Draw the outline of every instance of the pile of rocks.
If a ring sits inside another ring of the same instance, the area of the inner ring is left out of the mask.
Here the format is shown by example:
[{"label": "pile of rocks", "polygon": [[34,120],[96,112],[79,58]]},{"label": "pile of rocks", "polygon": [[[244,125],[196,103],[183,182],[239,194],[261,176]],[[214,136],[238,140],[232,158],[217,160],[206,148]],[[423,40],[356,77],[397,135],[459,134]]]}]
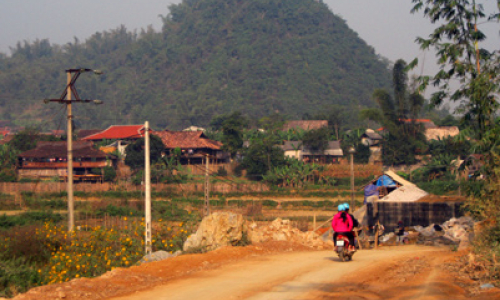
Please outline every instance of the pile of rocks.
[{"label": "pile of rocks", "polygon": [[321,236],[311,231],[304,232],[295,227],[292,226],[290,220],[278,218],[268,225],[262,226],[259,227],[256,223],[251,223],[248,227],[248,239],[253,243],[258,243],[270,241],[286,241],[298,243],[310,247],[320,250],[333,247],[333,242],[330,240],[324,242]]},{"label": "pile of rocks", "polygon": [[221,247],[238,244],[243,238],[243,234],[246,230],[246,222],[242,215],[229,212],[215,212],[203,219],[196,233],[188,237],[183,246],[183,251],[189,251],[194,249],[201,248],[204,250],[214,250]]},{"label": "pile of rocks", "polygon": [[459,218],[453,218],[440,225],[436,224],[432,224],[426,227],[418,226],[413,227],[415,231],[419,233],[417,243],[436,246],[449,245],[457,245],[459,250],[465,249],[470,246],[470,242],[474,235],[474,220],[470,217],[461,217]]},{"label": "pile of rocks", "polygon": [[334,246],[331,241],[324,242],[318,234],[311,232],[302,232],[297,228],[292,226],[290,221],[279,218],[275,220],[268,225],[258,226],[255,222],[248,224],[241,215],[230,212],[216,212],[203,219],[196,233],[190,236],[183,245],[183,251],[191,251],[199,249],[203,249],[204,251],[211,250],[226,246],[250,243],[259,243],[271,241],[286,241],[298,243],[306,246],[318,249],[322,249]]}]

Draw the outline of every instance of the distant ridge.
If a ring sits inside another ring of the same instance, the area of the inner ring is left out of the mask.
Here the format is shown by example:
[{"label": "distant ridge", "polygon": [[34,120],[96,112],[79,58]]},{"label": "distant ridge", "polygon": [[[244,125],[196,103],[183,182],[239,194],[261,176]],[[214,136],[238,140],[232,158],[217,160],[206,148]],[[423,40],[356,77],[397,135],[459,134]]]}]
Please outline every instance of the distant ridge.
[{"label": "distant ridge", "polygon": [[41,122],[45,127],[60,128],[59,105],[43,105],[40,99],[59,96],[66,82],[64,70],[71,67],[89,67],[103,70],[105,74],[100,77],[84,74],[78,81],[78,89],[82,98],[102,99],[105,104],[97,108],[89,105],[75,105],[75,124],[81,128],[104,128],[113,124],[139,124],[148,119],[154,128],[182,129],[191,125],[206,126],[214,115],[239,110],[253,119],[278,112],[297,120],[305,113],[316,113],[328,105],[335,104],[359,108],[371,105],[371,95],[375,88],[390,88],[390,74],[387,66],[368,45],[321,1],[308,0],[184,0],[181,4],[169,6],[170,13],[162,18],[164,23],[161,33],[148,28],[138,33],[129,32],[122,26],[114,30],[95,34],[84,42],[76,40],[65,45],[52,45],[46,40],[17,44],[11,57],[0,57],[0,117],[20,126]]}]

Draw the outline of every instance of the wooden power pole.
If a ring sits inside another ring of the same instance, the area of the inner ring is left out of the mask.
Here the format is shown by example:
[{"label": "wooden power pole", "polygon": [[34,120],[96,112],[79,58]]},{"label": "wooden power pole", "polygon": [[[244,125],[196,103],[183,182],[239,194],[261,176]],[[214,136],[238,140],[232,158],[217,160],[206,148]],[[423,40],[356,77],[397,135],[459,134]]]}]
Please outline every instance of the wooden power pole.
[{"label": "wooden power pole", "polygon": [[[102,101],[98,100],[86,100],[80,99],[75,87],[75,83],[81,73],[88,72],[93,72],[98,75],[102,74],[102,72],[97,70],[87,69],[66,69],[67,77],[67,84],[65,89],[59,99],[44,99],[44,103],[57,102],[62,104],[66,104],[67,110],[67,183],[68,205],[68,231],[73,231],[75,222],[74,217],[74,206],[73,183],[73,164],[72,133],[73,135],[72,124],[73,117],[72,112],[72,102],[81,102],[85,103],[92,102],[96,104],[102,104]],[[74,101],[72,98],[72,93],[75,97]]]}]

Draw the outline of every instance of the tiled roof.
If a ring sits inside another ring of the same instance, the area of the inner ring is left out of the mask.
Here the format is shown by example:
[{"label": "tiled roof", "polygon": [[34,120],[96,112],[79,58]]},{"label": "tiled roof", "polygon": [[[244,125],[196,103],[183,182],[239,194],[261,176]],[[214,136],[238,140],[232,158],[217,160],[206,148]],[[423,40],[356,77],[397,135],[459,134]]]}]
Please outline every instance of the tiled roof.
[{"label": "tiled roof", "polygon": [[284,124],[283,129],[284,131],[288,131],[289,129],[300,128],[304,130],[316,130],[324,127],[328,127],[328,121],[326,120],[297,120],[293,121],[288,121]]},{"label": "tiled roof", "polygon": [[113,125],[103,131],[85,137],[81,140],[93,140],[114,139],[138,139],[143,137],[143,131],[144,125]]},{"label": "tiled roof", "polygon": [[[19,154],[19,157],[24,158],[40,158],[63,157],[67,157],[67,144],[65,141],[57,142],[39,141],[35,149],[29,150]],[[92,147],[93,143],[89,141],[73,141],[73,158],[105,158],[107,155],[103,152]]]},{"label": "tiled roof", "polygon": [[84,139],[82,138],[104,131],[101,129],[82,129],[77,132],[77,138],[80,139]]},{"label": "tiled roof", "polygon": [[151,134],[155,135],[161,138],[162,141],[167,149],[173,149],[177,148],[184,149],[195,149],[206,148],[214,150],[220,150],[222,146],[220,142],[208,139],[202,131],[170,131],[166,130],[164,131],[153,131]]}]

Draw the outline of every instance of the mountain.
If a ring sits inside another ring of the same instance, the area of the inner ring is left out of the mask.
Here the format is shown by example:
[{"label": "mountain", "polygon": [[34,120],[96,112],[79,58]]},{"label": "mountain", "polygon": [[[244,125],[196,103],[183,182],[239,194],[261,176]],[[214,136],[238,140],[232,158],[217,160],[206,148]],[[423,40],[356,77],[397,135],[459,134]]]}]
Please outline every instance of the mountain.
[{"label": "mountain", "polygon": [[254,119],[277,112],[298,119],[305,113],[316,113],[331,104],[343,105],[349,109],[371,106],[371,96],[375,88],[389,88],[391,76],[386,62],[375,54],[374,49],[369,46],[321,1],[310,0],[185,0],[181,4],[169,6],[169,14],[162,16],[163,27],[160,33],[150,28],[136,32],[129,32],[123,25],[114,30],[94,34],[84,42],[75,40],[64,45],[51,45],[48,40],[19,43],[12,50],[12,56],[0,55],[0,118],[21,126],[40,122],[46,127],[61,127],[63,109],[53,103],[46,105],[40,100],[46,98],[58,98],[66,84],[65,69],[82,67],[100,69],[105,73],[100,77],[83,73],[78,80],[77,89],[81,98],[100,99],[106,104],[97,107],[87,104],[74,104],[75,123],[81,128],[103,127],[113,124],[142,123],[148,119],[155,129],[177,129],[191,125],[207,125],[213,116],[238,110]]}]

